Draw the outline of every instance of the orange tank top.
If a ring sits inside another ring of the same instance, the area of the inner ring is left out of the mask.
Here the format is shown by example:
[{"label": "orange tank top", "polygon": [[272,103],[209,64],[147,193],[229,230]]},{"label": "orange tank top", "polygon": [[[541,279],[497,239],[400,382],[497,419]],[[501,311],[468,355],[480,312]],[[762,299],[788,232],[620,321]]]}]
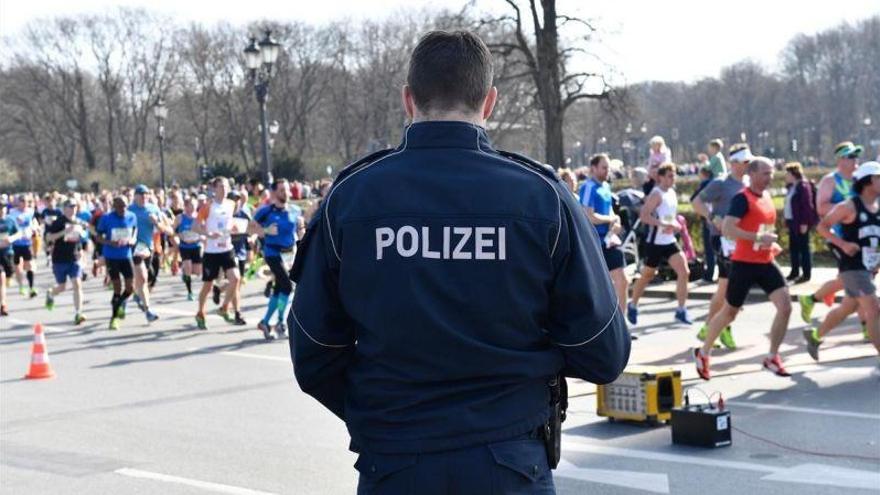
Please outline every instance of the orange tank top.
[{"label": "orange tank top", "polygon": [[[738,227],[743,230],[754,233],[758,233],[763,225],[771,231],[775,228],[776,216],[776,209],[771,197],[766,190],[760,197],[748,187],[742,191],[747,201],[748,210],[738,223]],[[774,256],[770,248],[763,248],[755,249],[756,243],[750,240],[742,239],[737,239],[735,249],[730,258],[734,261],[753,263],[769,263],[773,261]]]}]

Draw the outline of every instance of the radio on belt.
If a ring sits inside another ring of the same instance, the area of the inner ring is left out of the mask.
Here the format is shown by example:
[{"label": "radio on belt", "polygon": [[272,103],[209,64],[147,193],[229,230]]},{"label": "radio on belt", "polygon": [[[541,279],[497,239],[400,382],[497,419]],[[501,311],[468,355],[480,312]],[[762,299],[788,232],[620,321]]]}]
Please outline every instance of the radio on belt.
[{"label": "radio on belt", "polygon": [[671,415],[672,440],[674,444],[714,448],[732,445],[731,432],[732,427],[730,411],[725,409],[723,405],[723,400],[719,400],[718,405],[706,404],[690,405],[685,393],[685,403],[684,407],[673,409]]}]

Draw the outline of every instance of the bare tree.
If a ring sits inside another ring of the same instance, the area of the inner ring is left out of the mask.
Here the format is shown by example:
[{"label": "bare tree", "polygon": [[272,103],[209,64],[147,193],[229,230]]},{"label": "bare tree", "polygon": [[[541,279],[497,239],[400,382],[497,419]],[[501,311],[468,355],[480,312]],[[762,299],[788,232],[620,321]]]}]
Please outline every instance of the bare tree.
[{"label": "bare tree", "polygon": [[[520,56],[523,69],[519,76],[530,77],[534,85],[536,100],[544,121],[545,160],[558,167],[564,161],[563,129],[565,113],[575,102],[585,99],[608,99],[613,91],[603,71],[573,71],[568,68],[572,55],[589,53],[586,45],[595,29],[588,20],[558,13],[555,0],[541,0],[540,5],[534,0],[528,0],[522,8],[518,0],[505,0],[511,9],[512,15],[484,20],[482,24],[504,23],[511,28],[511,40],[491,43],[490,48],[503,57]],[[566,25],[572,25],[585,34],[578,37],[578,41],[567,47],[560,41],[560,28]]]}]

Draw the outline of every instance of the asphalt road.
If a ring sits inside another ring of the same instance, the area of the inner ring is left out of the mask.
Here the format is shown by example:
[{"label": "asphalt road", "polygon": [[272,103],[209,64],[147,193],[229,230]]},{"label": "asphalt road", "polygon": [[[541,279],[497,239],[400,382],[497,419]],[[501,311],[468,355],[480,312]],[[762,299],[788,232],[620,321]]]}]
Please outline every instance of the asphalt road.
[{"label": "asphalt road", "polygon": [[[0,492],[11,494],[56,493],[196,494],[225,493],[333,494],[354,492],[357,481],[344,425],[295,386],[286,340],[266,343],[254,327],[231,327],[215,316],[209,318],[209,332],[197,332],[192,317],[195,303],[187,302],[181,281],[164,275],[159,284],[153,307],[162,319],[150,325],[132,305],[122,331],[108,332],[109,293],[93,280],[86,282],[86,309],[89,320],[80,327],[73,327],[70,294],[60,295],[53,313],[42,308],[42,296],[30,301],[11,291],[11,316],[0,321]],[[571,408],[565,431],[562,468],[555,473],[559,494],[711,493],[715,494],[768,493],[832,494],[880,492],[880,380],[870,375],[877,362],[872,346],[863,343],[853,321],[830,338],[821,364],[812,363],[799,341],[802,322],[793,321],[783,352],[795,376],[786,380],[760,370],[772,308],[769,304],[750,305],[733,327],[741,349],[717,353],[718,377],[707,383],[696,383],[687,350],[696,343],[692,329],[672,324],[671,302],[645,298],[633,362],[676,366],[684,371],[685,385],[697,385],[704,393],[721,392],[732,412],[733,446],[714,450],[672,446],[669,428],[612,422],[596,416],[594,386],[572,383]],[[38,381],[22,380],[29,364],[32,324],[44,323],[55,379]],[[256,324],[263,308],[262,283],[256,281],[246,286],[245,319]],[[690,308],[694,316],[705,315],[706,301],[695,301]],[[37,285],[47,287],[48,270],[41,265]]]}]

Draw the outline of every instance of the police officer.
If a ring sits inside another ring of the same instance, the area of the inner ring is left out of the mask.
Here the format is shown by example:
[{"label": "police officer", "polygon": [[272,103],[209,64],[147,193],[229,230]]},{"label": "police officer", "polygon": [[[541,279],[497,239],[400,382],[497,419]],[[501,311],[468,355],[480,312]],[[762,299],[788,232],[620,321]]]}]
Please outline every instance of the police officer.
[{"label": "police officer", "polygon": [[555,460],[543,438],[551,411],[551,386],[558,374],[604,384],[617,378],[629,359],[630,341],[595,233],[578,204],[552,171],[524,157],[494,150],[483,127],[496,102],[491,55],[479,37],[469,32],[431,32],[422,38],[411,55],[402,104],[411,120],[400,147],[371,155],[343,170],[313,217],[300,245],[291,275],[298,284],[288,320],[295,373],[300,387],[345,421],[358,457],[359,493],[424,494],[554,493],[550,459]]}]

